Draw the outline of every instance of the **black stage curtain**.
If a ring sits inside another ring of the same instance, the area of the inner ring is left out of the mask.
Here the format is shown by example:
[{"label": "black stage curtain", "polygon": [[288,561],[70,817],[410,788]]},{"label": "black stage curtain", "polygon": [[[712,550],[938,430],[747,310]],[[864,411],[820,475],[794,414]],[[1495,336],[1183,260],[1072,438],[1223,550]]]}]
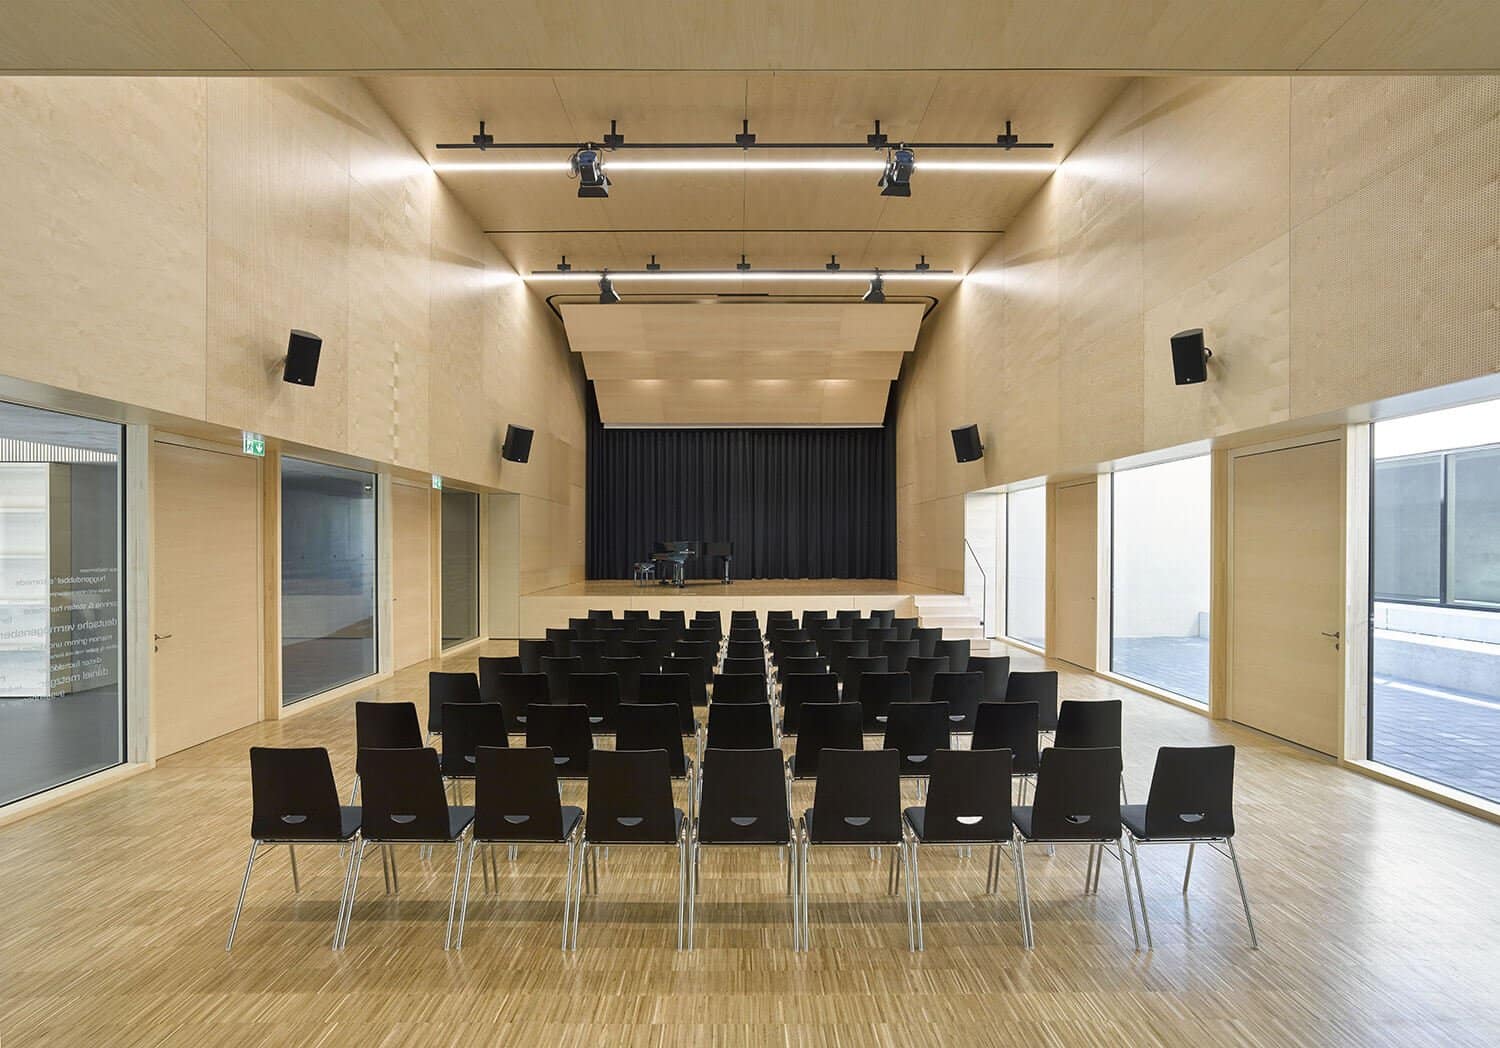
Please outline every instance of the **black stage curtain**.
[{"label": "black stage curtain", "polygon": [[[896,578],[895,440],[892,412],[881,429],[604,429],[590,388],[587,450],[586,571],[590,579],[630,578],[633,563],[648,558],[655,542],[665,540],[728,541],[734,544],[734,578]],[[716,578],[721,562],[701,556],[688,563],[687,578]]]}]

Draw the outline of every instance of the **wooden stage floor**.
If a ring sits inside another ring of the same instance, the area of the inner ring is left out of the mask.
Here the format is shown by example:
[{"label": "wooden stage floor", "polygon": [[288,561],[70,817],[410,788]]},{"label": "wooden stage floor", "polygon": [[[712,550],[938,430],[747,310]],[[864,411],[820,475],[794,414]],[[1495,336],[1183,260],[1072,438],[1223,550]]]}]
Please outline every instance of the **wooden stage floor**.
[{"label": "wooden stage floor", "polygon": [[[342,869],[336,848],[301,848],[302,894],[293,894],[284,851],[271,851],[256,872],[233,954],[222,948],[249,844],[248,747],[255,744],[328,746],[342,792],[354,771],[354,698],[424,701],[428,669],[474,670],[478,654],[510,654],[515,644],[493,641],[459,656],[414,666],[371,688],[282,721],[256,725],[167,758],[152,770],[0,829],[0,1043],[11,1045],[360,1045],[985,1045],[1389,1045],[1500,1045],[1500,894],[1495,891],[1500,828],[1384,785],[1249,730],[1217,722],[1060,665],[1063,698],[1122,698],[1130,799],[1143,801],[1158,745],[1237,744],[1237,839],[1263,948],[1250,951],[1229,864],[1200,849],[1189,897],[1181,895],[1183,848],[1142,849],[1141,864],[1157,948],[1134,953],[1117,864],[1104,866],[1098,896],[1084,896],[1084,850],[1028,851],[1038,946],[1022,951],[1009,876],[996,897],[982,894],[986,860],[931,848],[922,856],[927,951],[908,953],[902,905],[884,894],[885,868],[857,849],[813,856],[811,953],[791,952],[782,874],[774,853],[704,853],[697,951],[674,951],[676,862],[668,850],[617,849],[600,867],[600,894],[585,899],[577,954],[558,950],[562,859],[557,849],[530,848],[502,866],[499,895],[484,895],[477,873],[463,951],[441,950],[451,868],[447,850],[427,862],[403,848],[399,898],[384,895],[378,861],[367,861],[346,952],[328,949]],[[1036,668],[1041,659],[1016,652],[1018,668]],[[810,803],[811,787],[797,786],[797,805]]]},{"label": "wooden stage floor", "polygon": [[674,596],[739,598],[757,597],[837,595],[870,596],[938,594],[946,591],[898,580],[876,579],[754,579],[736,580],[727,585],[715,579],[691,579],[681,588],[653,582],[645,586],[628,580],[590,580],[542,590],[526,595],[534,597],[639,597]]}]

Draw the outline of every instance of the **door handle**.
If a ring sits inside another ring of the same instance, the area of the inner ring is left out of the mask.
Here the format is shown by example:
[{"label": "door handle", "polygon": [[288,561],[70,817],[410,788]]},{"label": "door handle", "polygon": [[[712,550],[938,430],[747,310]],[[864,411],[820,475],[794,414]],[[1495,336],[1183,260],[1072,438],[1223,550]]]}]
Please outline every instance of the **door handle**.
[{"label": "door handle", "polygon": [[153,633],[153,652],[159,651],[159,641],[169,639],[174,635],[170,634],[157,634]]},{"label": "door handle", "polygon": [[1335,650],[1341,650],[1341,632],[1337,631],[1329,632],[1325,631],[1321,631],[1321,635],[1335,641]]},{"label": "door handle", "polygon": [[1341,638],[1341,634],[1339,631],[1329,632],[1323,631],[1321,635],[1328,638],[1337,640]]}]

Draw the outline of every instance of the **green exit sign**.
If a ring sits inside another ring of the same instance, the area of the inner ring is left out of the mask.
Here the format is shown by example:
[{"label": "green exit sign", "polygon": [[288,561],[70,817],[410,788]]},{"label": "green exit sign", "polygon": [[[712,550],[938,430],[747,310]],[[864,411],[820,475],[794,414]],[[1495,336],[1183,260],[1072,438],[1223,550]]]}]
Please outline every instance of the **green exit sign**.
[{"label": "green exit sign", "polygon": [[265,457],[265,438],[261,434],[246,431],[242,431],[242,447],[245,454],[257,457]]},{"label": "green exit sign", "polygon": [[431,479],[431,485],[434,490],[442,490],[443,486],[443,481],[441,476],[437,474],[432,474]]}]

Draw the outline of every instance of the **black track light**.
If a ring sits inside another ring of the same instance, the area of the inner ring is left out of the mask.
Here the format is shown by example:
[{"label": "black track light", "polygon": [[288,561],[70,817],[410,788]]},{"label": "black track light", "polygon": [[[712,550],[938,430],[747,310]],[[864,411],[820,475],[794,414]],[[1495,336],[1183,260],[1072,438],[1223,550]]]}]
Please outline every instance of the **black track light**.
[{"label": "black track light", "polygon": [[878,273],[872,278],[867,291],[862,297],[862,302],[866,303],[881,304],[885,303],[885,296],[882,277]]},{"label": "black track light", "polygon": [[566,255],[562,255],[560,261],[555,267],[557,272],[567,272],[571,271],[572,267],[567,261]]},{"label": "black track light", "polygon": [[840,271],[841,267],[837,260],[836,255],[831,255],[829,262],[825,264],[825,270],[832,272]]},{"label": "black track light", "polygon": [[612,151],[623,147],[625,140],[625,135],[617,133],[617,121],[612,119],[610,126],[610,132],[605,135],[603,139],[603,144],[605,148]]},{"label": "black track light", "polygon": [[609,276],[606,272],[599,280],[599,304],[616,304],[621,301],[621,297],[615,290]]},{"label": "black track light", "polygon": [[930,270],[930,264],[927,263],[925,259],[925,254],[921,254],[918,262],[915,267],[915,270],[919,272],[924,272]]},{"label": "black track light", "polygon": [[650,261],[646,264],[645,269],[650,272],[655,272],[660,271],[662,267],[656,260],[656,257],[653,253],[650,257]]},{"label": "black track light", "polygon": [[867,145],[874,149],[882,149],[886,147],[888,143],[888,137],[881,130],[881,122],[877,119],[874,123],[874,132],[866,135]]},{"label": "black track light", "polygon": [[748,119],[742,120],[742,132],[735,136],[735,142],[741,148],[747,150],[756,143],[756,135],[750,132],[748,128]]},{"label": "black track light", "polygon": [[911,179],[915,164],[915,153],[903,145],[889,152],[885,169],[878,183],[883,197],[911,197]]},{"label": "black track light", "polygon": [[750,271],[752,265],[748,263],[746,255],[742,253],[740,262],[736,264],[736,269],[742,272]]},{"label": "black track light", "polygon": [[579,187],[576,195],[580,198],[607,198],[611,184],[604,171],[602,152],[591,144],[587,144],[574,152],[569,161],[570,176],[579,179]]}]

